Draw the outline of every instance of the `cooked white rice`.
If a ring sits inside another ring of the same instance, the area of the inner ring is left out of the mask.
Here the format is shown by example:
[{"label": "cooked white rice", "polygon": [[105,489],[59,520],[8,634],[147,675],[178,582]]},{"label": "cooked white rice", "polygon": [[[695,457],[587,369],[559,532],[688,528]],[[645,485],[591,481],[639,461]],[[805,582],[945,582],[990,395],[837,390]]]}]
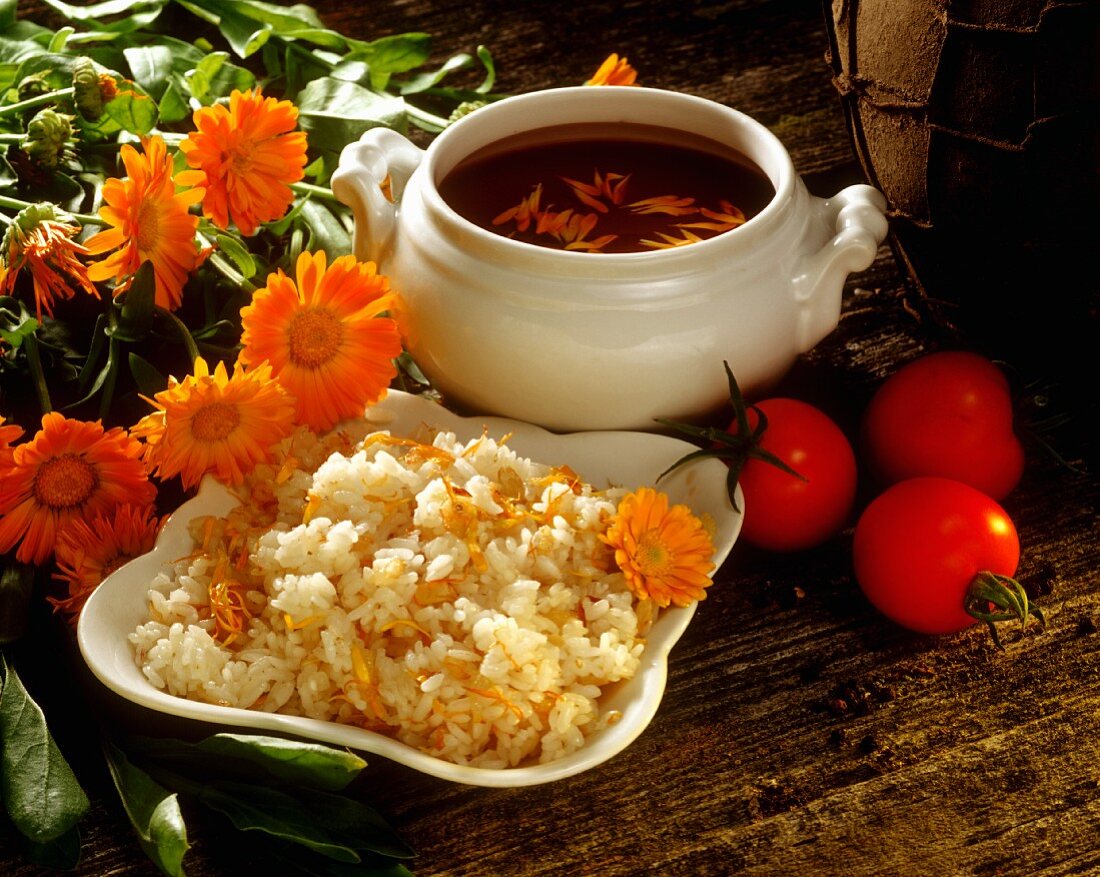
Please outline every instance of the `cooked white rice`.
[{"label": "cooked white rice", "polygon": [[178,696],[229,706],[293,714],[363,726],[455,763],[497,768],[552,761],[583,746],[586,736],[618,718],[600,708],[601,687],[636,673],[652,604],[635,602],[607,547],[598,538],[624,491],[583,484],[568,470],[529,461],[488,436],[464,443],[448,432],[424,438],[428,445],[396,439],[364,422],[320,439],[302,430],[285,442],[277,464],[257,468],[242,490],[243,504],[223,520],[208,518],[192,523],[197,552],[157,578],[149,595],[151,619],[130,635],[141,670],[154,685]]}]

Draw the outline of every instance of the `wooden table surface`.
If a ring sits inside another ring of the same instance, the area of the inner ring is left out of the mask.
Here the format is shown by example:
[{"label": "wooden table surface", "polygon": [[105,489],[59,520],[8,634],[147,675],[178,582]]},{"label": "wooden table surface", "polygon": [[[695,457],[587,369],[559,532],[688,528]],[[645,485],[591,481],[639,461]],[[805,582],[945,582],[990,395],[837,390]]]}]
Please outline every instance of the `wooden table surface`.
[{"label": "wooden table surface", "polygon": [[[580,776],[536,788],[495,790],[449,784],[373,757],[358,789],[419,853],[411,867],[418,877],[433,875],[711,875],[723,874],[1048,875],[1100,873],[1100,651],[1095,478],[1033,453],[1022,483],[1003,503],[1018,524],[1023,550],[1019,576],[1047,612],[1048,628],[1005,629],[1006,650],[998,653],[982,627],[938,639],[907,633],[873,612],[852,581],[849,530],[820,550],[773,556],[737,544],[670,660],[667,694],[653,723],[623,754]],[[778,133],[813,192],[826,195],[859,178],[828,63],[825,18],[818,0],[727,0],[723,2],[397,2],[353,3],[317,3],[328,25],[360,39],[413,30],[433,33],[439,58],[486,44],[497,61],[499,91],[514,93],[583,81],[612,50],[628,55],[643,84],[683,91],[738,107]],[[848,279],[841,326],[798,365],[781,390],[819,403],[849,429],[876,384],[901,363],[935,347],[939,332],[915,316],[914,296],[886,245],[870,269]],[[79,875],[151,875],[157,873],[140,850],[97,760],[96,745],[82,746],[80,716],[99,705],[43,686],[47,709],[68,709],[70,756],[89,785],[94,807],[82,824],[84,853]],[[193,846],[184,863],[191,877],[255,872],[261,863],[197,817],[188,827]],[[1078,471],[1086,465],[1093,438],[1081,418],[1055,439]],[[0,874],[32,875],[11,844],[0,839]]]}]

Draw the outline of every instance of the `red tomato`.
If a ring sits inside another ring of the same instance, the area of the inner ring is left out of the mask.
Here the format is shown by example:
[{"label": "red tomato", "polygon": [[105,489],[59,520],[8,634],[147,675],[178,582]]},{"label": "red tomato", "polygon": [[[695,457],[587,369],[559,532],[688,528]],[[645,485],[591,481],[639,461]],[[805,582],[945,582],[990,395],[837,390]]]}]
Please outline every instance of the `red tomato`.
[{"label": "red tomato", "polygon": [[856,580],[871,603],[889,618],[910,629],[925,633],[946,633],[960,630],[976,622],[964,609],[971,583],[981,570],[1008,577],[1015,575],[1020,555],[1018,536],[1012,521],[998,503],[969,485],[939,477],[920,477],[901,482],[889,488],[866,507],[854,530],[853,555]]},{"label": "red tomato", "polygon": [[[822,411],[804,402],[786,398],[773,398],[756,404],[768,420],[758,447],[773,454],[805,478],[801,479],[765,461],[750,456],[737,478],[744,496],[744,516],[741,538],[759,547],[773,551],[797,551],[817,546],[837,534],[846,523],[854,503],[857,479],[856,461],[851,445],[839,427]],[[748,414],[750,428],[755,429],[758,422],[756,412],[750,407]],[[735,420],[728,430],[737,435],[738,427]]]},{"label": "red tomato", "polygon": [[966,352],[933,353],[912,361],[885,380],[871,400],[865,412],[861,432],[861,454],[874,478],[887,485],[915,476],[942,476],[967,483],[997,500],[1003,499],[1019,482],[1024,468],[1024,450],[1013,430],[1013,402],[1008,382],[998,367],[980,355]]}]

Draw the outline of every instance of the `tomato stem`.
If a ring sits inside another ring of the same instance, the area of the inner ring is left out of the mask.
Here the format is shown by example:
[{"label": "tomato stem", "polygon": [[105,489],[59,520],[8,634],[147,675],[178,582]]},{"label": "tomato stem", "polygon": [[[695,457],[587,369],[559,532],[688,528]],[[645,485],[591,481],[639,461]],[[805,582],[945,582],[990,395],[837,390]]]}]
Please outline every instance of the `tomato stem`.
[{"label": "tomato stem", "polygon": [[[809,480],[776,455],[759,445],[768,426],[766,414],[755,405],[747,405],[728,362],[723,361],[728,381],[730,400],[738,430],[734,433],[715,427],[701,427],[664,418],[656,418],[657,422],[693,437],[707,442],[712,446],[688,454],[677,460],[658,476],[657,481],[681,466],[693,460],[708,457],[715,457],[725,461],[729,467],[727,478],[727,491],[734,511],[741,512],[734,496],[740,473],[748,459],[752,458],[766,462],[803,481]],[[757,414],[757,424],[755,429],[750,428],[748,413],[749,408]]]},{"label": "tomato stem", "polygon": [[[996,622],[1018,619],[1022,628],[1026,626],[1030,614],[1036,616],[1045,629],[1045,617],[1040,608],[1029,605],[1026,590],[1015,578],[981,570],[975,577],[968,590],[964,606],[966,612],[974,618],[987,624],[997,649],[1004,650],[996,628]],[[1001,611],[991,610],[991,606]]]}]

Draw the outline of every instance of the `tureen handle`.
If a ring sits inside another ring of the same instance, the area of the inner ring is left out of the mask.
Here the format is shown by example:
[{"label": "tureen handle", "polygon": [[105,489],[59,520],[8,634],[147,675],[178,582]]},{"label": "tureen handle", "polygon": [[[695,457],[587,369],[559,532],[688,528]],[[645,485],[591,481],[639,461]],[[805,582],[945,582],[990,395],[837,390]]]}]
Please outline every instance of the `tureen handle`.
[{"label": "tureen handle", "polygon": [[378,127],[367,130],[359,140],[344,147],[331,180],[333,195],[352,209],[355,220],[353,249],[358,259],[377,263],[389,247],[396,224],[396,204],[409,178],[421,162],[424,152],[405,137],[388,128]]},{"label": "tureen handle", "polygon": [[866,269],[873,263],[877,249],[888,233],[885,197],[876,188],[861,184],[847,187],[829,199],[814,198],[815,206],[831,236],[820,249],[799,260],[794,279],[794,294],[800,308],[798,334],[800,352],[807,352],[835,328],[839,319],[844,282],[850,273]]}]

